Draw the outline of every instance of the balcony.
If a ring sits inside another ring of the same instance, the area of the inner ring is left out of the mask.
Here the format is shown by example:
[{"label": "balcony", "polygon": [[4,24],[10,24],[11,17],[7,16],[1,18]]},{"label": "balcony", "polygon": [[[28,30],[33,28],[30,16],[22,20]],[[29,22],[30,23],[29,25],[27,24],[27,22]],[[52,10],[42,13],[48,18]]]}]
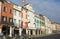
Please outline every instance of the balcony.
[{"label": "balcony", "polygon": [[7,24],[7,22],[5,21],[1,21],[1,24]]},{"label": "balcony", "polygon": [[12,22],[7,23],[8,25],[13,26],[15,24]]}]

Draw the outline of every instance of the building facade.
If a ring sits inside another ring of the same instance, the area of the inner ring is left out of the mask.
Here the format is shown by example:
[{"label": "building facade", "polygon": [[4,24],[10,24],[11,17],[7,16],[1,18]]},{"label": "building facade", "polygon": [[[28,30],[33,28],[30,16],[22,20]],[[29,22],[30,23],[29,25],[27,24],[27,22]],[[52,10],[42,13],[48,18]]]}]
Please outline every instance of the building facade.
[{"label": "building facade", "polygon": [[56,30],[59,34],[60,32],[60,23],[56,23]]},{"label": "building facade", "polygon": [[52,31],[52,33],[55,33],[57,29],[56,28],[56,24],[53,22],[51,22],[51,27],[50,27]]},{"label": "building facade", "polygon": [[[14,27],[12,27],[13,25],[13,4],[9,3],[11,2],[5,1],[6,2],[2,3],[1,12],[1,23],[3,27],[2,28],[2,32],[4,35],[7,34],[11,36],[12,30],[10,29]],[[5,31],[5,32],[4,33],[4,31]]]},{"label": "building facade", "polygon": [[13,19],[14,26],[16,27],[15,30],[16,31],[18,31],[14,34],[20,33],[18,34],[21,35],[21,31],[22,31],[20,27],[21,27],[21,7],[17,5],[14,4],[14,8]]},{"label": "building facade", "polygon": [[36,35],[40,35],[41,25],[40,27],[41,22],[40,24],[40,18],[39,14],[36,14],[35,12],[35,18],[34,16],[35,20],[35,24],[36,30]]},{"label": "building facade", "polygon": [[60,24],[55,22],[52,22],[51,25],[51,29],[53,33],[60,33]]},{"label": "building facade", "polygon": [[[24,7],[22,7],[21,10],[21,17],[22,21],[21,22],[22,30],[22,34],[27,34],[28,22],[27,16],[28,17],[27,13],[27,9]],[[25,4],[24,6],[26,6]]]},{"label": "building facade", "polygon": [[50,18],[48,18],[45,16],[44,15],[45,20],[46,32],[46,34],[51,34],[52,32],[51,27],[50,29],[51,23],[52,22],[48,19]]},{"label": "building facade", "polygon": [[41,27],[40,31],[40,35],[44,34],[45,36],[45,17],[44,19],[43,15],[39,14],[40,18],[40,29]]},{"label": "building facade", "polygon": [[34,17],[34,11],[31,4],[29,3],[30,4],[26,4],[26,6],[24,7],[26,7],[28,11],[27,10],[28,20],[28,30],[27,28],[28,35],[35,35],[35,30],[36,30],[35,26]]}]

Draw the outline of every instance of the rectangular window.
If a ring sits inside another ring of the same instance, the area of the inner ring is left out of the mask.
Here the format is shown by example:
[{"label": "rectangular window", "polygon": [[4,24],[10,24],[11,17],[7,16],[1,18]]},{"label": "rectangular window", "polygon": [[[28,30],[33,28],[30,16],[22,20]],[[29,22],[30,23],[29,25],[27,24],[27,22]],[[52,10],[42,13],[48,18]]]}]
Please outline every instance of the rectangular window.
[{"label": "rectangular window", "polygon": [[6,7],[5,6],[3,10],[4,10],[5,13],[6,11]]},{"label": "rectangular window", "polygon": [[14,19],[14,23],[16,23],[16,19]]},{"label": "rectangular window", "polygon": [[19,21],[19,27],[20,25],[20,19]]},{"label": "rectangular window", "polygon": [[10,13],[12,13],[12,9],[10,9]]},{"label": "rectangular window", "polygon": [[36,23],[36,18],[35,21]]},{"label": "rectangular window", "polygon": [[20,17],[20,13],[19,11],[19,15]]},{"label": "rectangular window", "polygon": [[9,18],[9,22],[13,22],[13,19],[11,18]]},{"label": "rectangular window", "polygon": [[16,15],[16,10],[14,10],[14,15]]},{"label": "rectangular window", "polygon": [[37,20],[37,23],[39,23],[39,20]]},{"label": "rectangular window", "polygon": [[2,16],[2,21],[5,21],[3,22],[7,21],[7,18],[5,16]]}]

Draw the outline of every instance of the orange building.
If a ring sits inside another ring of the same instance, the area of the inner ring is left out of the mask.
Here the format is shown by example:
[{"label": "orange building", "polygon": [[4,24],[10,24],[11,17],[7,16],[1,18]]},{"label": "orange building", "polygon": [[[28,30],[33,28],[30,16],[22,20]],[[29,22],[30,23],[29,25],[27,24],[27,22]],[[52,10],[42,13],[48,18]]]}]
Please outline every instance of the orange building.
[{"label": "orange building", "polygon": [[[6,1],[3,3],[2,3],[1,7],[2,5],[1,10],[1,24],[2,28],[1,26],[2,30],[3,33],[7,33],[6,32],[9,33],[10,29],[10,26],[14,25],[13,24],[13,4],[9,3],[11,2]],[[6,31],[6,30],[7,30],[8,31]],[[5,32],[4,32],[4,31],[5,31]]]}]

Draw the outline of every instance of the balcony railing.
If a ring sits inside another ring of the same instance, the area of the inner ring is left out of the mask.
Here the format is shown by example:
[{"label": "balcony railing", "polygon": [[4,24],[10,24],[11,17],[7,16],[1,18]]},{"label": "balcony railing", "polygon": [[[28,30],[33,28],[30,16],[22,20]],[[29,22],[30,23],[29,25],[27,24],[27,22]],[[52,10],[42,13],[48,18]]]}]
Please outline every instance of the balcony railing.
[{"label": "balcony railing", "polygon": [[5,21],[1,21],[1,24],[7,24],[7,22]]},{"label": "balcony railing", "polygon": [[13,22],[9,22],[9,23],[7,24],[11,26],[15,24]]}]

